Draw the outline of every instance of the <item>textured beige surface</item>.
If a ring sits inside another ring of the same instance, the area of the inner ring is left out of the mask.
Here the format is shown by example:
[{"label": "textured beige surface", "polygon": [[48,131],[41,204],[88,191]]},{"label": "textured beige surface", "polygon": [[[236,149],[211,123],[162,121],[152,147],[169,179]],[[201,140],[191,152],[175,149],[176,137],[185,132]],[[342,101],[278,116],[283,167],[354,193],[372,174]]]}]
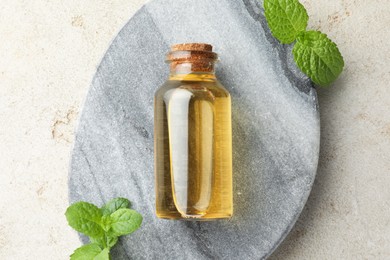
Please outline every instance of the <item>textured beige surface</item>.
[{"label": "textured beige surface", "polygon": [[0,165],[1,172],[0,183],[0,259],[68,259],[69,254],[80,245],[79,237],[67,225],[64,213],[68,205],[68,190],[67,185],[69,157],[73,140],[73,130],[79,114],[82,103],[97,66],[113,38],[127,20],[141,5],[143,1],[127,0],[97,1],[93,0],[83,1],[10,0],[1,2],[0,13]]},{"label": "textured beige surface", "polygon": [[[74,129],[82,103],[95,70],[112,39],[131,15],[142,5],[143,0],[87,1],[8,0],[1,3],[0,14],[0,167],[2,171],[0,179],[0,259],[65,259],[80,243],[76,234],[67,225],[63,213],[68,205],[67,194],[67,171]],[[322,123],[321,154],[317,179],[308,203],[297,224],[287,239],[271,258],[276,259],[390,259],[390,93],[389,89],[390,75],[390,2],[383,0],[312,0],[303,2],[310,12],[310,28],[320,29],[329,34],[338,44],[345,58],[346,64],[345,72],[330,90],[319,90]]]}]

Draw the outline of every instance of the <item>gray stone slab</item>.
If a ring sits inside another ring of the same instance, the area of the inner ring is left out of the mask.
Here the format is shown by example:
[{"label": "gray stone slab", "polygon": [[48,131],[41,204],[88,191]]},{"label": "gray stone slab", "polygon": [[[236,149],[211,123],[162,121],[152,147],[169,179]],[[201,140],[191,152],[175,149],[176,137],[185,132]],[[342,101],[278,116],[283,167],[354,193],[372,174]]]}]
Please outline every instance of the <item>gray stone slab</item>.
[{"label": "gray stone slab", "polygon": [[[291,46],[280,45],[270,34],[266,24],[260,2],[253,0],[153,0],[137,12],[119,33],[105,55],[96,73],[85,103],[79,124],[71,160],[69,186],[70,202],[84,200],[99,204],[118,196],[129,198],[144,217],[143,227],[133,234],[122,239],[113,253],[113,259],[265,259],[284,238],[293,226],[307,199],[315,177],[319,151],[319,116],[316,92],[309,80],[297,70],[291,58]],[[182,42],[207,42],[214,45],[221,61],[218,65],[217,76],[232,95],[234,190],[234,217],[228,221],[204,222],[189,222],[162,220],[156,218],[154,212],[153,133],[153,96],[155,91],[167,78],[168,68],[164,61],[165,55],[171,44]]]}]

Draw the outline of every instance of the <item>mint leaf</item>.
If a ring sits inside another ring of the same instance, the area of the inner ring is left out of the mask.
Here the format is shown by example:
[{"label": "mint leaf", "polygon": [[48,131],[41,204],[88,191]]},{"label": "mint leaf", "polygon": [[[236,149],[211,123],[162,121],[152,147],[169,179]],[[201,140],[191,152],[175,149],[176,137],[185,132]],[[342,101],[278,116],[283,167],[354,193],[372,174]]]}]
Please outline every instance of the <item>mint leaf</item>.
[{"label": "mint leaf", "polygon": [[106,241],[107,247],[112,248],[118,241],[118,237],[116,236],[107,236]]},{"label": "mint leaf", "polygon": [[91,237],[90,239],[91,243],[96,244],[101,247],[104,248],[106,247],[106,239],[105,237],[93,238]]},{"label": "mint leaf", "polygon": [[264,0],[264,4],[265,16],[272,34],[281,42],[287,44],[297,41],[292,51],[295,61],[300,69],[317,85],[325,87],[332,83],[342,72],[344,65],[344,60],[336,44],[329,39],[326,35],[318,31],[306,31],[308,21],[308,17],[305,7],[296,0]]},{"label": "mint leaf", "polygon": [[303,5],[297,0],[264,0],[264,4],[265,16],[268,23],[270,29],[274,37],[278,39],[281,43],[287,44],[291,43],[295,40],[299,33],[305,31],[308,23],[308,15]]},{"label": "mint leaf", "polygon": [[110,215],[111,223],[110,235],[119,236],[129,234],[133,232],[139,228],[142,222],[142,216],[137,211],[129,209],[120,209]]},{"label": "mint leaf", "polygon": [[73,254],[70,257],[71,260],[86,260],[93,259],[102,252],[102,250],[98,245],[94,244],[89,244],[82,246],[75,250]]},{"label": "mint leaf", "polygon": [[343,69],[344,65],[344,60],[336,44],[329,39],[326,34],[324,34],[318,31],[308,31],[303,33],[302,33],[297,37],[297,41],[292,51],[293,53],[294,59],[298,66],[305,74],[311,78],[313,82],[320,86],[326,87],[335,80],[339,76]]},{"label": "mint leaf", "polygon": [[117,243],[118,239],[118,237],[116,236],[111,236],[106,234],[104,237],[98,238],[92,238],[90,239],[92,243],[94,243],[102,247],[103,248],[112,248]]},{"label": "mint leaf", "polygon": [[110,260],[109,251],[109,250],[110,249],[106,248],[103,250],[97,255],[92,259],[94,260]]},{"label": "mint leaf", "polygon": [[110,250],[118,241],[118,236],[129,234],[133,232],[139,228],[142,222],[142,216],[134,210],[129,209],[130,205],[130,201],[124,198],[117,198],[110,201],[100,209],[94,205],[86,202],[77,202],[68,207],[65,213],[67,219],[70,226],[74,228],[75,230],[85,234],[90,237],[91,244],[85,245],[75,250],[71,256],[71,260],[110,260]]},{"label": "mint leaf", "polygon": [[114,198],[104,205],[101,209],[101,211],[104,216],[112,214],[112,213],[121,208],[130,208],[131,206],[131,204],[129,200],[125,198]]},{"label": "mint leaf", "polygon": [[104,235],[104,231],[100,225],[102,214],[99,208],[92,204],[85,202],[78,202],[71,205],[67,210],[65,214],[69,225],[77,231],[83,233],[88,236],[93,237],[100,237]]}]

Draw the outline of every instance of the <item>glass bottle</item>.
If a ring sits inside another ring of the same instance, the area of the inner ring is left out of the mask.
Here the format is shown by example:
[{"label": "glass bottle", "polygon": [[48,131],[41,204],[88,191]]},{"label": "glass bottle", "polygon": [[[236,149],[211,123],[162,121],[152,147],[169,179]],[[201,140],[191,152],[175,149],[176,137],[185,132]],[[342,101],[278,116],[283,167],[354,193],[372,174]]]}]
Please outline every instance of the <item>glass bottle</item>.
[{"label": "glass bottle", "polygon": [[229,92],[225,89],[217,79],[214,72],[214,65],[217,60],[217,54],[212,51],[212,46],[208,44],[192,43],[173,45],[167,56],[167,61],[170,65],[170,74],[168,80],[156,91],[154,104],[155,114],[154,125],[155,147],[155,173],[156,213],[158,217],[170,219],[205,220],[225,218],[230,218],[233,212],[232,185],[232,147],[231,124],[231,100]]}]

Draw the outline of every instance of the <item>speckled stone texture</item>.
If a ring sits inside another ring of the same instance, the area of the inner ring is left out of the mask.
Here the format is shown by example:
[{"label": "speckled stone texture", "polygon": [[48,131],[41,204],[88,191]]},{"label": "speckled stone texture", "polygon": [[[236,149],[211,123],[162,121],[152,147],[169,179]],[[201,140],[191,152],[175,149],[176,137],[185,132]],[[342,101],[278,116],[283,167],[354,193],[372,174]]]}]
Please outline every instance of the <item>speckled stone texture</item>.
[{"label": "speckled stone texture", "polygon": [[[317,166],[319,146],[319,119],[316,92],[308,79],[299,73],[291,59],[290,46],[279,45],[270,35],[259,2],[248,0],[241,1],[229,0],[154,0],[143,7],[120,32],[107,52],[93,80],[79,123],[71,162],[69,186],[71,202],[83,200],[101,204],[114,197],[121,196],[129,198],[144,217],[142,228],[131,236],[122,238],[113,252],[114,259],[256,259],[267,258],[289,232],[303,208],[312,186]],[[204,222],[188,222],[161,220],[156,218],[154,212],[153,136],[153,94],[167,77],[168,67],[163,61],[170,45],[181,42],[207,42],[213,44],[222,61],[217,66],[217,76],[232,95],[234,187],[234,217],[228,221]]]}]

